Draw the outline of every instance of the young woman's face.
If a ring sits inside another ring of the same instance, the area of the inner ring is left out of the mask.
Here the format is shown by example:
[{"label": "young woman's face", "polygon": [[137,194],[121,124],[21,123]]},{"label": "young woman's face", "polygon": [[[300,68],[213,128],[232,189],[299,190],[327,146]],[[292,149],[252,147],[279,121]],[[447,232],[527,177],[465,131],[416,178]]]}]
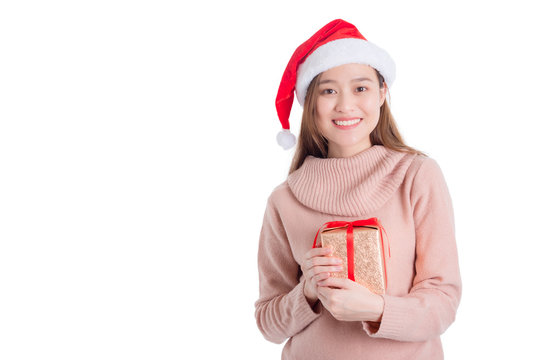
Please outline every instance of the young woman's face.
[{"label": "young woman's face", "polygon": [[370,147],[371,143],[369,137],[370,133],[374,130],[379,120],[380,108],[384,102],[386,94],[386,87],[380,89],[376,72],[372,67],[362,64],[346,64],[327,70],[321,74],[318,87],[318,96],[316,102],[316,118],[318,129],[328,141],[328,157],[346,157],[354,155]]}]

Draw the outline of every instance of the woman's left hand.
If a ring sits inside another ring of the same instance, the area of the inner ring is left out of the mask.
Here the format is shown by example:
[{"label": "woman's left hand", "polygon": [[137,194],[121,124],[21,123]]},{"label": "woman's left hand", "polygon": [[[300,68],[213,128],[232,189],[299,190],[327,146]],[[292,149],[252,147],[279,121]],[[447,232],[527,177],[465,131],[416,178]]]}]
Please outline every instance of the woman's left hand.
[{"label": "woman's left hand", "polygon": [[365,321],[380,322],[382,316],[384,305],[384,301],[382,296],[373,293],[363,286],[348,279],[333,277],[318,282],[318,292],[320,301],[324,306],[337,320],[346,321]]}]

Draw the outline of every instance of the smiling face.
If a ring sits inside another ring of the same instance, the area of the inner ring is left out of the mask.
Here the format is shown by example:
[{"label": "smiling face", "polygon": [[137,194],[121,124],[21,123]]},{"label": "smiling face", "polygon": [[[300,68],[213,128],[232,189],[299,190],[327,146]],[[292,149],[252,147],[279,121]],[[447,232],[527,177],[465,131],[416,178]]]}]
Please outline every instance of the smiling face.
[{"label": "smiling face", "polygon": [[372,67],[362,64],[345,64],[325,71],[320,76],[317,90],[316,111],[316,121],[318,130],[328,140],[328,157],[347,157],[352,156],[372,146],[369,136],[379,122],[380,108],[384,102],[386,95],[386,87],[380,88],[376,72]]}]

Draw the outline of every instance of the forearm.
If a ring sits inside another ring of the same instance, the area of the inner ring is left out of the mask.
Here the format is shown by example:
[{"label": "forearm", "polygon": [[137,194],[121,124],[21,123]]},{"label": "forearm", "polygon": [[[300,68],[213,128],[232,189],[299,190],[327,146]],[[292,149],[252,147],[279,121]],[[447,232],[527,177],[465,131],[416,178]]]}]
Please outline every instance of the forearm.
[{"label": "forearm", "polygon": [[276,296],[268,300],[259,300],[256,304],[256,318],[258,327],[265,338],[270,341],[276,343],[280,343],[304,329],[308,325],[318,317],[320,316],[320,311],[318,311],[316,306],[312,306],[304,294],[304,281],[302,281],[288,293]]},{"label": "forearm", "polygon": [[422,289],[406,296],[396,296],[384,295],[384,310],[379,324],[364,322],[364,328],[371,337],[385,338],[402,341],[424,341],[434,337],[439,336],[447,329],[454,320],[459,302],[459,290],[457,287],[445,292],[438,289]]}]

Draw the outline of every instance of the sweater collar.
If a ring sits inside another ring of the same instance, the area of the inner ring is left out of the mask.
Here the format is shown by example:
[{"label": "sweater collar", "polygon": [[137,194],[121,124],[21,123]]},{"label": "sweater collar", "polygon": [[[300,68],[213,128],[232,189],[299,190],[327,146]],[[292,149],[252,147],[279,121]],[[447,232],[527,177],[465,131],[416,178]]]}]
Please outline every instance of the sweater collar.
[{"label": "sweater collar", "polygon": [[407,169],[416,155],[392,150],[380,145],[375,145],[351,157],[343,158],[318,158],[311,156],[307,156],[301,167],[289,175],[287,181],[292,192],[302,204],[317,211],[333,215],[354,217],[365,216],[380,208],[394,193],[403,181]]}]

